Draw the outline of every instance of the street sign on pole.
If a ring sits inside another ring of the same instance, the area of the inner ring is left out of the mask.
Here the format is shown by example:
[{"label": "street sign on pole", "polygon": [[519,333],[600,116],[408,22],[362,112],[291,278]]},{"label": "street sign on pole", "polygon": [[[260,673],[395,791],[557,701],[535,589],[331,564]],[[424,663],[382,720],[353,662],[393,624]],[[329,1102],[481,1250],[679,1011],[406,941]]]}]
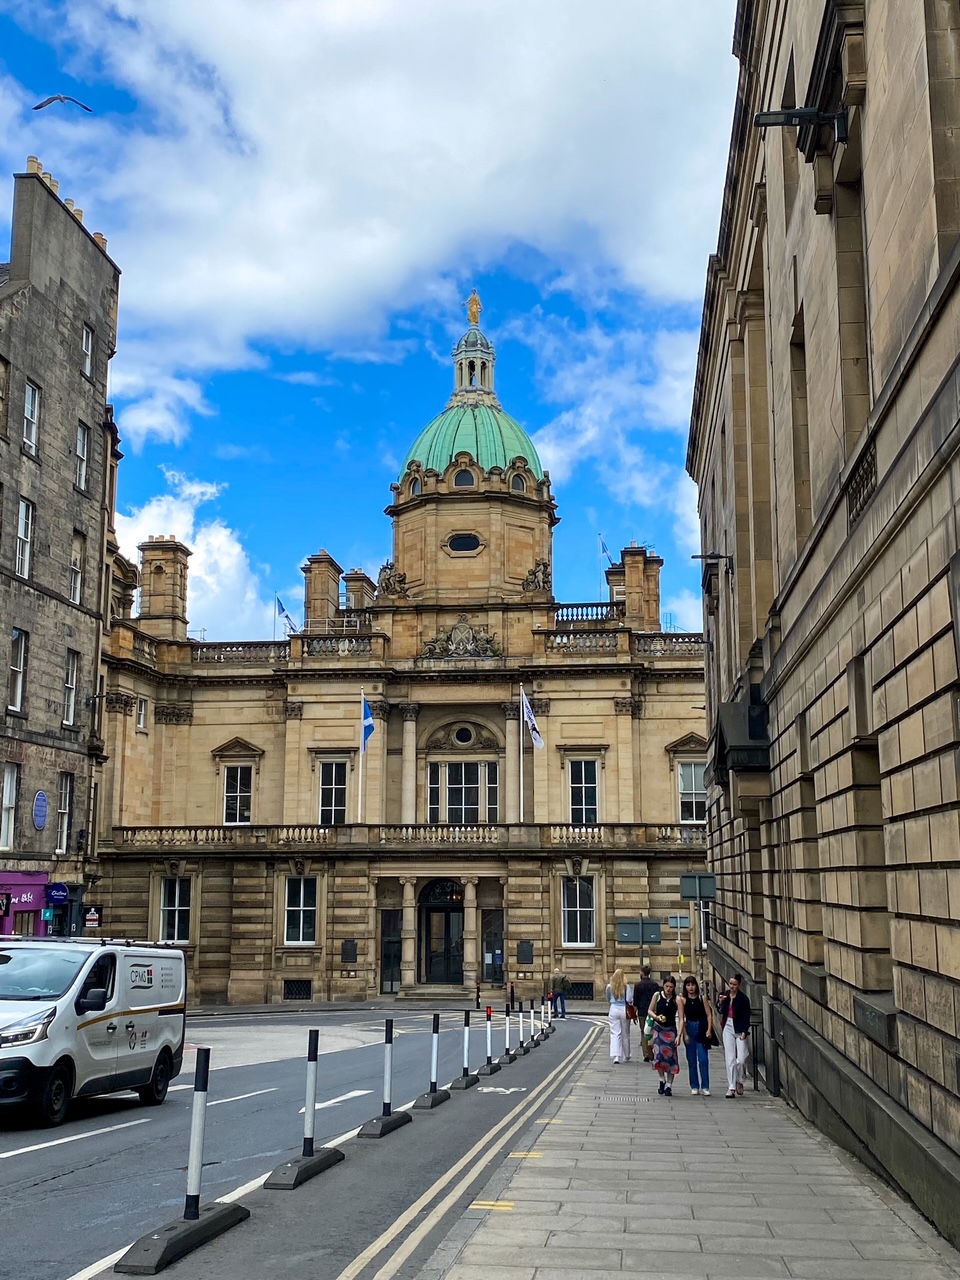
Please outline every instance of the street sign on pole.
[{"label": "street sign on pole", "polygon": [[673,915],[668,917],[668,923],[671,928],[686,929],[690,928],[690,919],[689,915]]},{"label": "street sign on pole", "polygon": [[712,875],[702,875],[694,873],[680,875],[680,898],[685,901],[716,900],[716,877]]}]

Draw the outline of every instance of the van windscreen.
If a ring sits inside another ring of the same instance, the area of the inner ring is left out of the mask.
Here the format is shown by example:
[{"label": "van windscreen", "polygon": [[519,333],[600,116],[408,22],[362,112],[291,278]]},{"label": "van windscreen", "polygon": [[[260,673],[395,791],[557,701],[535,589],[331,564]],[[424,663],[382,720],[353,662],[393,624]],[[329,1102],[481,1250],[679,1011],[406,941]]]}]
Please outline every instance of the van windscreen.
[{"label": "van windscreen", "polygon": [[55,947],[0,948],[0,1000],[46,1000],[60,997],[70,988],[87,958],[86,954],[69,953]]}]

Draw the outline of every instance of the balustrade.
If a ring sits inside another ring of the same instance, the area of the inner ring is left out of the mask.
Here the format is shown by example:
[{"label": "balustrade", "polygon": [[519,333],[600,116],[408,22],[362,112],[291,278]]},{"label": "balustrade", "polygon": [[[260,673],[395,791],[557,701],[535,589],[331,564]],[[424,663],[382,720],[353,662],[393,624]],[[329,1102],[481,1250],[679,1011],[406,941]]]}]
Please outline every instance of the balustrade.
[{"label": "balustrade", "polygon": [[594,632],[570,631],[558,632],[546,634],[545,643],[548,652],[578,653],[617,653],[619,646],[619,632]]},{"label": "balustrade", "polygon": [[580,623],[617,622],[625,617],[625,603],[621,601],[602,602],[563,605],[557,607],[554,613],[555,625],[559,630],[565,625]]},{"label": "balustrade", "polygon": [[238,643],[200,643],[192,645],[191,654],[193,662],[203,664],[275,664],[289,661],[290,653],[289,643],[284,641],[253,641]]}]

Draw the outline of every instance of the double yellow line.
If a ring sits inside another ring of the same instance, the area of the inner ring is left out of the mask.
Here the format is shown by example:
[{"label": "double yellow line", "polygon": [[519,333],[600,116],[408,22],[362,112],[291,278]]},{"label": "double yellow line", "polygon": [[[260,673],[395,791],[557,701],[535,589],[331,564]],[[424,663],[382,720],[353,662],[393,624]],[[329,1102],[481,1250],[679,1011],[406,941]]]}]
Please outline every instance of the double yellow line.
[{"label": "double yellow line", "polygon": [[597,1025],[590,1028],[580,1043],[541,1083],[444,1174],[339,1274],[336,1280],[355,1280],[384,1250],[388,1248],[464,1169],[470,1170],[448,1192],[375,1274],[373,1280],[390,1280],[482,1172],[523,1126],[529,1122],[529,1114],[563,1075],[570,1072],[601,1032]]}]

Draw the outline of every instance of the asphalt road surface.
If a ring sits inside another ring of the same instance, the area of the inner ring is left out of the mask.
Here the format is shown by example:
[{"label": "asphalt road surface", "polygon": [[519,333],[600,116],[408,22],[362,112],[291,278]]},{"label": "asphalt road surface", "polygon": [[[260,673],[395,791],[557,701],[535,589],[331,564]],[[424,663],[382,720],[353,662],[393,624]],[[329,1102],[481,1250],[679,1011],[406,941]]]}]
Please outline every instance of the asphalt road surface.
[{"label": "asphalt road surface", "polygon": [[[66,1123],[56,1130],[36,1128],[30,1118],[0,1114],[0,1278],[8,1280],[69,1280],[147,1231],[182,1214],[194,1052],[188,1051],[182,1072],[162,1108],[143,1107],[132,1093],[76,1102]],[[212,1065],[202,1193],[205,1203],[254,1181],[299,1150],[302,1135],[307,1027],[317,1025],[321,1030],[316,1137],[318,1146],[347,1133],[382,1111],[383,1016],[374,1012],[291,1014],[278,1012],[188,1022],[187,1045],[210,1044]],[[424,1166],[424,1177],[456,1159],[524,1092],[535,1085],[560,1058],[560,1041],[568,1051],[584,1033],[587,1024],[575,1020],[527,1058],[481,1084],[506,1092],[487,1093],[470,1105],[467,1125],[451,1118],[460,1098],[430,1114],[431,1121],[450,1113],[449,1122],[430,1127],[438,1145]],[[395,1013],[393,1106],[410,1103],[429,1083],[431,1013]],[[418,1182],[401,1177],[398,1185],[378,1189],[366,1213],[358,1215],[355,1197],[365,1191],[340,1178],[355,1203],[343,1205],[347,1220],[360,1216],[363,1229],[347,1231],[340,1242],[337,1267],[392,1221]],[[440,1085],[462,1073],[462,1014],[445,1012],[440,1023]],[[485,1027],[471,1029],[470,1064],[474,1070],[485,1061]],[[363,1160],[352,1170],[372,1191],[377,1163],[364,1152],[369,1167],[364,1175]],[[198,1276],[203,1251],[173,1268],[182,1275]],[[494,1058],[503,1050],[503,1016],[494,1021]],[[382,1142],[395,1143],[422,1127],[415,1123]],[[377,1149],[382,1143],[359,1143]]]}]

